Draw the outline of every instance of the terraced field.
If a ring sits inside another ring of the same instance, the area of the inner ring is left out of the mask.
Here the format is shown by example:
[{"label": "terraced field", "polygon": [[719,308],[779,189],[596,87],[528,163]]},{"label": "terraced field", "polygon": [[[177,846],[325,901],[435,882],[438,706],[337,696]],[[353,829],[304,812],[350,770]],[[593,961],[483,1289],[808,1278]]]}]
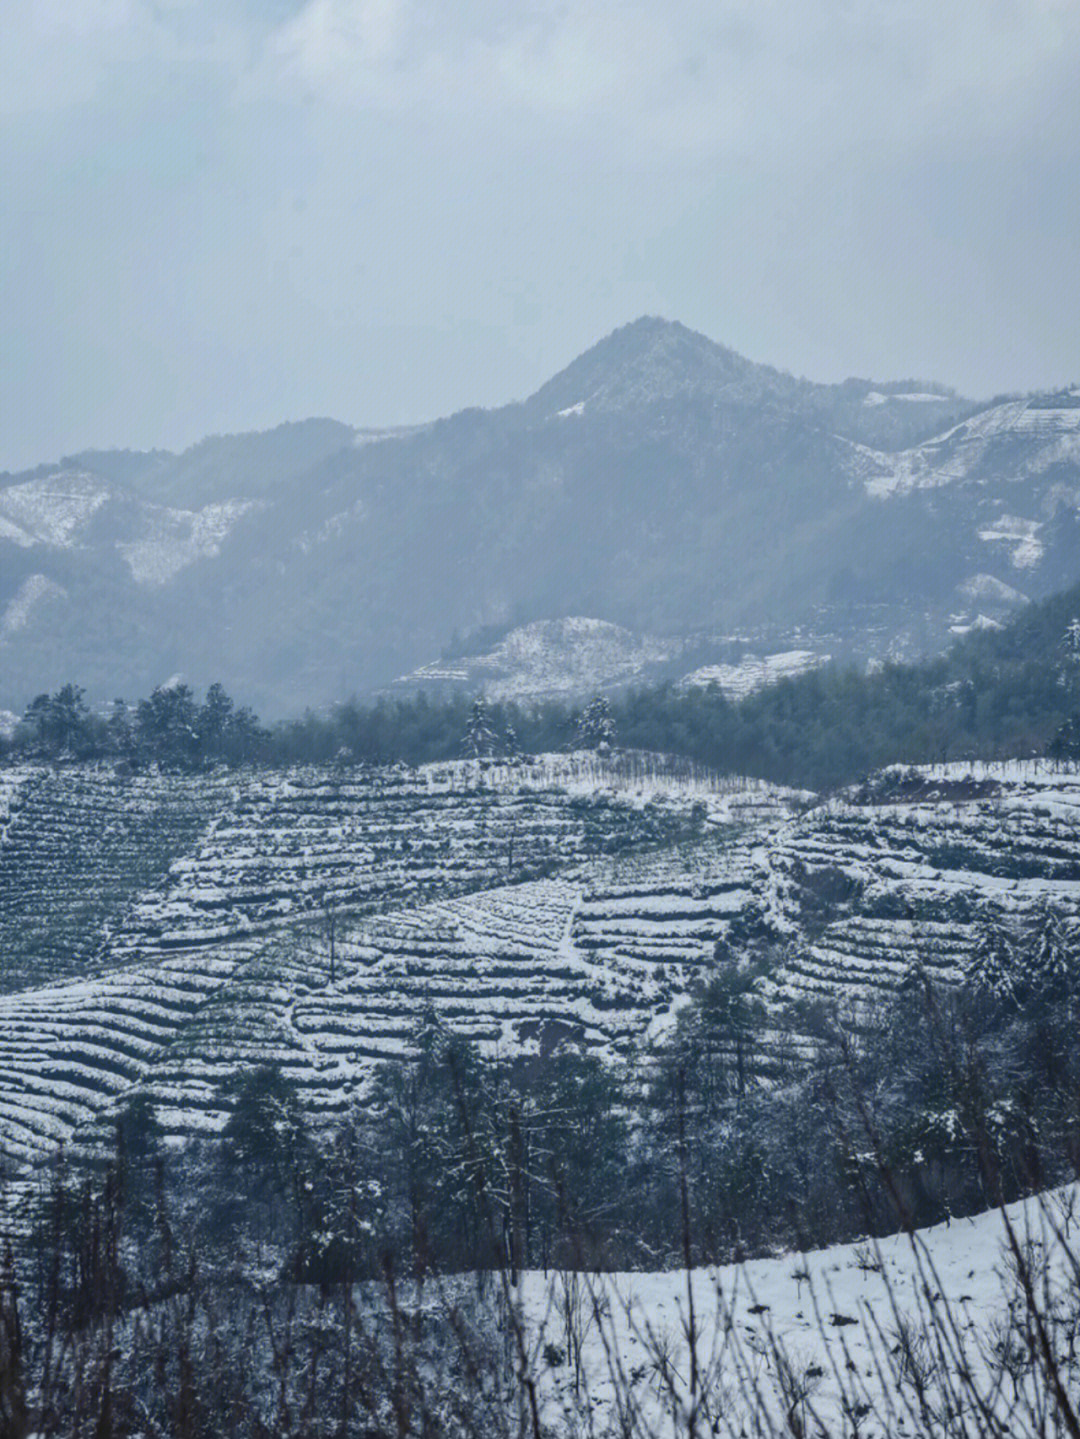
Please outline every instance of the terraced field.
[{"label": "terraced field", "polygon": [[57,771],[27,767],[0,773],[0,993],[12,993],[43,980],[100,972],[113,928],[145,889],[165,882],[171,863],[191,846],[221,802],[221,786],[210,778],[197,783],[175,777],[153,776],[119,779],[107,767],[73,767]]},{"label": "terraced field", "polygon": [[239,1068],[273,1061],[293,1077],[314,1120],[341,1111],[381,1057],[406,1054],[417,1015],[433,1009],[487,1045],[548,1046],[570,1032],[610,1052],[662,997],[656,985],[629,990],[606,966],[578,953],[569,934],[588,868],[601,855],[720,835],[784,821],[799,799],[761,785],[664,772],[657,761],[557,755],[514,767],[467,762],[410,770],[301,769],[193,779],[157,776],[124,781],[103,768],[8,772],[2,795],[12,794],[0,852],[4,996],[0,1001],[0,1153],[21,1164],[51,1152],[57,1141],[91,1142],[96,1124],[133,1085],[150,1091],[166,1128],[179,1138],[219,1124],[218,1085]]},{"label": "terraced field", "polygon": [[[858,1004],[893,985],[914,961],[948,981],[960,978],[985,925],[1028,925],[1049,905],[1075,940],[1080,930],[1080,776],[1040,764],[886,772],[862,789],[823,805],[767,787],[684,778],[666,785],[560,756],[522,770],[459,765],[378,775],[307,770],[202,783],[203,828],[155,886],[137,889],[139,870],[116,863],[118,903],[89,943],[59,954],[54,983],[41,983],[54,950],[35,950],[36,982],[0,999],[0,1153],[21,1166],[48,1155],[58,1140],[90,1144],[121,1095],[141,1089],[176,1141],[214,1130],[224,1121],[219,1086],[239,1070],[273,1062],[293,1079],[311,1121],[325,1124],[362,1096],[377,1062],[410,1057],[417,1021],[431,1012],[493,1054],[544,1053],[567,1040],[614,1059],[666,1029],[689,986],[714,968],[716,944],[739,922],[737,934],[756,933],[776,963],[767,992],[777,1008],[800,996],[841,1002],[857,1021]],[[42,776],[19,779],[0,855],[10,915],[18,912],[6,837]],[[197,811],[190,782],[154,780],[142,791],[133,827],[172,784],[184,795],[183,822]],[[84,831],[91,794],[113,795],[107,780],[83,774],[71,782]],[[41,875],[63,847],[47,832],[42,842]],[[44,879],[29,889],[39,915],[47,914]],[[759,1061],[769,1069],[772,1040],[767,1035]],[[24,839],[20,863],[37,875]],[[56,911],[69,927],[73,906]]]},{"label": "terraced field", "polygon": [[869,786],[819,808],[778,837],[768,856],[771,875],[770,918],[789,943],[789,957],[778,979],[788,993],[858,1002],[893,986],[913,964],[946,981],[958,980],[968,965],[980,933],[988,927],[1023,931],[1047,907],[1059,914],[1076,945],[1080,925],[1080,774],[1042,761],[993,765],[950,765],[911,771],[886,771]]}]

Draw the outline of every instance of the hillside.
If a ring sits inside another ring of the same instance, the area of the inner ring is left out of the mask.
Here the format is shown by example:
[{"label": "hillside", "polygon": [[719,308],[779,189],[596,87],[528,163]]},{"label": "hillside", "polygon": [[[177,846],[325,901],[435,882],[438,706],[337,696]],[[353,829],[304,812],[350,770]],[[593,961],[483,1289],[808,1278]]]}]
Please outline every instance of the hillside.
[{"label": "hillside", "polygon": [[[692,840],[708,827],[721,834],[777,823],[800,799],[766,786],[668,774],[662,762],[626,763],[570,754],[501,768],[472,761],[410,769],[250,771],[229,779],[167,776],[128,781],[99,766],[6,771],[0,837],[0,918],[4,958],[0,1004],[0,1144],[7,1157],[43,1156],[137,1081],[151,1084],[181,1134],[198,1128],[217,1079],[255,1060],[278,1063],[296,1078],[317,1112],[340,1111],[379,1055],[404,1053],[419,1010],[433,1005],[489,1042],[544,1043],[568,1031],[609,1053],[676,995],[680,984],[624,983],[615,964],[586,962],[564,950],[565,931],[581,890],[554,876],[572,875],[601,855]],[[480,952],[491,955],[482,987],[476,959]]]},{"label": "hillside", "polygon": [[[947,985],[962,978],[986,932],[1035,933],[1052,913],[1067,944],[1080,926],[1080,874],[1074,845],[1080,777],[1049,762],[886,771],[829,803],[755,783],[670,778],[660,766],[632,773],[584,756],[547,758],[530,766],[452,765],[353,773],[312,769],[120,784],[102,769],[8,773],[0,861],[6,996],[0,1000],[0,1143],[9,1161],[46,1157],[59,1137],[88,1143],[96,1120],[135,1085],[150,1098],[168,1134],[188,1137],[223,1123],[217,1087],[233,1073],[272,1063],[290,1078],[317,1127],[342,1114],[382,1060],[410,1057],[417,1018],[430,1013],[490,1054],[547,1054],[567,1043],[610,1062],[664,1036],[692,986],[717,973],[716,945],[737,933],[739,953],[767,960],[766,996],[778,1030],[757,1052],[765,1076],[790,1050],[792,1001],[818,1002],[852,1017],[917,967]],[[88,872],[99,876],[95,909],[82,902]],[[142,834],[146,857],[135,857],[131,837]]]},{"label": "hillside", "polygon": [[860,380],[822,386],[752,362],[674,323],[646,317],[613,333],[522,402],[493,411],[469,410],[413,430],[360,433],[324,420],[205,442],[184,454],[89,453],[0,480],[0,707],[19,711],[35,693],[75,679],[96,702],[147,691],[179,672],[200,687],[217,678],[271,717],[413,677],[416,683],[497,683],[505,694],[569,693],[587,669],[594,687],[739,663],[743,651],[761,660],[794,652],[859,661],[934,652],[959,631],[997,623],[1015,607],[1077,580],[1078,411],[1072,391],[979,408],[934,385]]}]

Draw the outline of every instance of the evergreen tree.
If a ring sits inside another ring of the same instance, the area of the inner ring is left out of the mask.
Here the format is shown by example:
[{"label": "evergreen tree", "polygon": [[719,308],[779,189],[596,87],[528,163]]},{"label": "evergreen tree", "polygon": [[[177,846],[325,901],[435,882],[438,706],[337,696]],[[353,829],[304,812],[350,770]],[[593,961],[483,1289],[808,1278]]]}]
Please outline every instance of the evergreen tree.
[{"label": "evergreen tree", "polygon": [[1015,953],[1005,930],[997,925],[987,923],[980,926],[965,977],[967,985],[973,992],[1002,1003],[1015,1002],[1020,980]]},{"label": "evergreen tree", "polygon": [[1065,720],[1055,733],[1048,747],[1048,753],[1053,758],[1075,761],[1080,760],[1080,716],[1072,715]]},{"label": "evergreen tree", "polygon": [[507,720],[504,728],[503,743],[504,754],[508,760],[515,761],[523,757],[517,733],[512,721]]},{"label": "evergreen tree", "polygon": [[140,702],[136,714],[136,744],[141,753],[164,764],[180,768],[191,768],[197,763],[200,753],[199,712],[191,688],[184,683],[156,687],[150,697]]},{"label": "evergreen tree", "polygon": [[198,728],[206,754],[218,758],[223,757],[226,741],[234,718],[235,706],[221,683],[215,682],[208,689],[198,716]]},{"label": "evergreen tree", "polygon": [[1052,1001],[1065,999],[1072,993],[1076,977],[1076,945],[1066,931],[1060,916],[1049,904],[1043,903],[1037,912],[1034,921],[1034,943],[1031,949],[1030,968],[1032,988],[1041,998]]},{"label": "evergreen tree", "polygon": [[37,695],[27,708],[23,717],[23,724],[31,746],[54,758],[63,754],[77,754],[89,748],[92,740],[91,718],[82,687],[68,683],[53,695],[45,694]]},{"label": "evergreen tree", "polygon": [[589,702],[578,721],[575,737],[575,747],[581,749],[608,750],[614,745],[616,737],[615,723],[611,711],[610,703],[606,697],[598,696]]},{"label": "evergreen tree", "polygon": [[478,695],[473,702],[462,744],[463,753],[468,758],[483,758],[492,756],[496,748],[496,737],[491,723],[487,705],[483,695]]},{"label": "evergreen tree", "polygon": [[49,714],[49,722],[55,750],[59,753],[76,751],[88,737],[90,717],[83,689],[68,682],[51,698]]},{"label": "evergreen tree", "polygon": [[134,749],[134,733],[131,712],[122,698],[116,698],[106,726],[107,743],[109,752],[115,756],[125,758],[130,757]]}]

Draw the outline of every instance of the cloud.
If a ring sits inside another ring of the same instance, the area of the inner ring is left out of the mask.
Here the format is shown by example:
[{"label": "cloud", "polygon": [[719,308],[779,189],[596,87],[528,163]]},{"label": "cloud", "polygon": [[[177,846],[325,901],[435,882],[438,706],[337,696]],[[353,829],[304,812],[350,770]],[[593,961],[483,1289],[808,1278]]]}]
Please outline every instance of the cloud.
[{"label": "cloud", "polygon": [[405,0],[313,0],[269,39],[259,80],[270,90],[362,110],[469,117],[513,114],[551,123],[583,121],[602,116],[615,127],[674,108],[715,129],[719,116],[712,76],[711,2],[668,6],[631,0],[594,0],[574,6],[544,3],[514,7],[468,4],[435,14]]},{"label": "cloud", "polygon": [[338,106],[392,112],[530,114],[554,124],[603,118],[604,126],[663,142],[721,152],[766,155],[877,144],[894,149],[1001,134],[1012,124],[1032,124],[1050,89],[1074,76],[1080,57],[1080,7],[1072,0],[848,0],[583,0],[573,6],[549,0],[512,6],[474,3],[434,8],[403,0],[312,0],[269,37],[260,75],[269,88]]},{"label": "cloud", "polygon": [[590,125],[595,139],[659,149],[771,159],[879,146],[891,152],[1000,139],[1012,129],[1034,129],[1068,91],[1080,61],[1080,6],[1073,0],[792,0],[443,0],[58,0],[35,0],[35,4],[11,8],[0,29],[0,110],[40,109],[73,104],[106,89],[119,66],[217,66],[221,88],[241,106],[268,98],[430,120],[508,118],[540,135]]}]

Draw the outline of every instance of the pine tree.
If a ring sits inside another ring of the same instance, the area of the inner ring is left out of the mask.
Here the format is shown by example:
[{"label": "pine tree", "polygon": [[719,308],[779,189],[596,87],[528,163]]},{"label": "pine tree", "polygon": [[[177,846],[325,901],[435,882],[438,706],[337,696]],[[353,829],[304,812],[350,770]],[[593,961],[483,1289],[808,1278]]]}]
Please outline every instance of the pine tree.
[{"label": "pine tree", "polygon": [[522,752],[520,744],[515,728],[510,720],[508,719],[504,729],[503,746],[505,755],[508,760],[515,761],[522,758]]},{"label": "pine tree", "polygon": [[233,720],[235,706],[221,683],[215,682],[209,686],[204,702],[198,714],[197,727],[206,753],[218,758],[222,757],[227,736]]},{"label": "pine tree", "polygon": [[1071,992],[1075,972],[1074,951],[1059,914],[1044,902],[1035,915],[1035,931],[1031,959],[1031,981],[1036,993],[1047,999],[1062,999]]},{"label": "pine tree", "polygon": [[116,698],[106,726],[108,747],[111,753],[122,758],[128,758],[134,749],[134,742],[131,712],[123,698]]},{"label": "pine tree", "polygon": [[610,749],[615,743],[616,731],[609,700],[605,697],[599,696],[589,702],[578,721],[575,738],[575,748],[605,750]]},{"label": "pine tree", "polygon": [[1015,1002],[1019,981],[1016,957],[1008,936],[1001,927],[986,923],[980,927],[966,974],[967,983],[973,991],[1000,1002]]},{"label": "pine tree", "polygon": [[1080,716],[1074,715],[1066,719],[1054,735],[1048,748],[1049,755],[1053,758],[1071,761],[1080,760]]},{"label": "pine tree", "polygon": [[479,695],[473,702],[462,745],[463,751],[467,758],[480,758],[489,757],[494,754],[496,746],[496,737],[491,724],[486,702],[483,695]]}]

